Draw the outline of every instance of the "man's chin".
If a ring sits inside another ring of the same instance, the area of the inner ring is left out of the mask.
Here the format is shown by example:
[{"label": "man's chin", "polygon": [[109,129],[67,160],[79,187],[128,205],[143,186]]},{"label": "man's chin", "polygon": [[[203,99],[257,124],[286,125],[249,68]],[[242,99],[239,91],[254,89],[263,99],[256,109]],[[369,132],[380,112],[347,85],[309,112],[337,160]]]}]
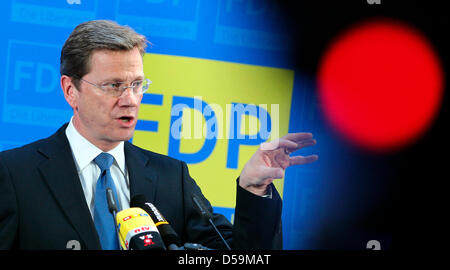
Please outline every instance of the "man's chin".
[{"label": "man's chin", "polygon": [[133,138],[134,132],[134,128],[132,131],[122,132],[121,132],[115,136],[114,135],[113,141],[119,142],[124,141],[128,141]]},{"label": "man's chin", "polygon": [[126,135],[120,137],[120,141],[130,141],[128,140],[132,139],[134,132],[133,133]]}]

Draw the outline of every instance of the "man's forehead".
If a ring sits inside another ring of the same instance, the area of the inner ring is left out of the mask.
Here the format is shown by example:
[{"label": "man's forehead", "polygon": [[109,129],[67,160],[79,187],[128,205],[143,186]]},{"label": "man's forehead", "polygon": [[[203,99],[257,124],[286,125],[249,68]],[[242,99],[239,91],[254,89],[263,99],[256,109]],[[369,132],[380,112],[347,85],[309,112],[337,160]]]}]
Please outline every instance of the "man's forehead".
[{"label": "man's forehead", "polygon": [[113,79],[115,75],[118,79],[122,79],[126,72],[126,76],[132,76],[134,77],[143,76],[143,65],[142,58],[137,48],[132,49],[134,50],[120,50],[122,51],[114,50],[100,50],[94,51],[91,55],[89,63],[89,73],[97,73],[103,77],[110,77],[107,79]]}]

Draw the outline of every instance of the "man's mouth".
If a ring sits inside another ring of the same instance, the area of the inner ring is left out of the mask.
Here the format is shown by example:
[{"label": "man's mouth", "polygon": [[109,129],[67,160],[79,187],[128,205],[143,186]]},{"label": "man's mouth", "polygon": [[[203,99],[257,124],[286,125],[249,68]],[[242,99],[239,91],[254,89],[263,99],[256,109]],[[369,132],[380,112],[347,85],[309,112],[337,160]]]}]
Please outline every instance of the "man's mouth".
[{"label": "man's mouth", "polygon": [[130,122],[133,118],[134,117],[124,116],[119,118],[122,122],[126,123]]},{"label": "man's mouth", "polygon": [[134,126],[135,122],[135,117],[131,116],[122,116],[116,119],[118,120],[118,121],[122,127],[124,127],[128,128]]}]

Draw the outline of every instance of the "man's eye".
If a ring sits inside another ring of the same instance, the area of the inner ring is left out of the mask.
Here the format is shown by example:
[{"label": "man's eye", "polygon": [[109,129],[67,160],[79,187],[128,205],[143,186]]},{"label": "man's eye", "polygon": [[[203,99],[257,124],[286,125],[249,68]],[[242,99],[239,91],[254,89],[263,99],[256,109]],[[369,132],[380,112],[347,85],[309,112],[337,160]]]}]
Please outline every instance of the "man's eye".
[{"label": "man's eye", "polygon": [[132,85],[135,87],[140,87],[142,85],[143,81],[135,81],[135,83],[134,81]]},{"label": "man's eye", "polygon": [[119,82],[111,82],[113,83],[108,83],[104,84],[105,87],[111,89],[120,89],[120,87],[121,87],[123,83]]},{"label": "man's eye", "polygon": [[123,83],[112,83],[111,82],[110,87],[115,88],[120,88],[122,84]]}]

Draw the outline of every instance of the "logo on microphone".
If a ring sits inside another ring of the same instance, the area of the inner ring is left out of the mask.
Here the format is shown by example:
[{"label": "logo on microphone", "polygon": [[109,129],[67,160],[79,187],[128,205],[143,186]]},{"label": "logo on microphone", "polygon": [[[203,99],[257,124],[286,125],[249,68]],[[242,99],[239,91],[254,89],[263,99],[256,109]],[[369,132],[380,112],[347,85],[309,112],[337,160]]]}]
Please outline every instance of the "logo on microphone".
[{"label": "logo on microphone", "polygon": [[136,234],[148,231],[151,231],[152,228],[148,226],[143,226],[139,228],[136,228],[134,231],[135,235]]},{"label": "logo on microphone", "polygon": [[131,218],[136,217],[145,216],[149,216],[148,214],[144,213],[138,213],[140,214],[136,214],[124,217],[123,220],[124,221],[130,220]]},{"label": "logo on microphone", "polygon": [[148,234],[146,235],[140,236],[139,238],[144,241],[144,246],[150,246],[155,244],[155,243],[152,238],[154,237],[150,234]]}]

